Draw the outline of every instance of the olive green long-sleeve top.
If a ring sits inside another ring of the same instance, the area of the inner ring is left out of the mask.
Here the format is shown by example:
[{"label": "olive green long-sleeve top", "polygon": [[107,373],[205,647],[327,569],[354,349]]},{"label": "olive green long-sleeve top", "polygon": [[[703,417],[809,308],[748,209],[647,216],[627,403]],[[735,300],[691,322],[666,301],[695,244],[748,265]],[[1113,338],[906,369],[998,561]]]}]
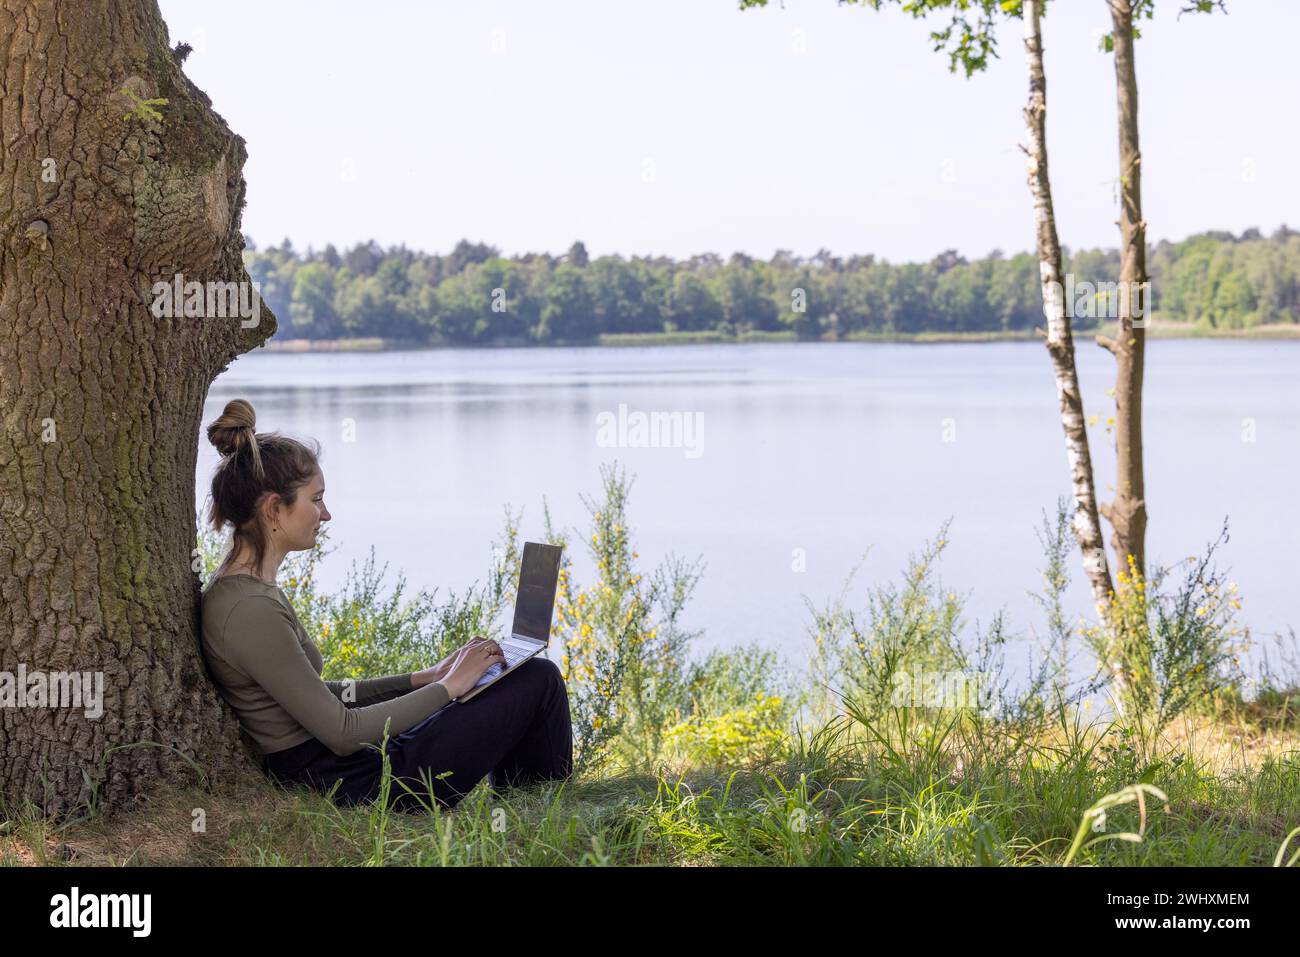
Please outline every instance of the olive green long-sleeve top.
[{"label": "olive green long-sleeve top", "polygon": [[450,702],[448,690],[438,681],[413,689],[410,673],[350,681],[320,679],[324,659],[300,622],[287,598],[278,586],[247,574],[220,576],[208,584],[202,595],[202,644],[205,657],[222,696],[231,704],[244,728],[265,754],[286,750],[315,737],[337,755],[346,755],[383,740],[385,722],[391,717],[390,738],[410,728]]}]

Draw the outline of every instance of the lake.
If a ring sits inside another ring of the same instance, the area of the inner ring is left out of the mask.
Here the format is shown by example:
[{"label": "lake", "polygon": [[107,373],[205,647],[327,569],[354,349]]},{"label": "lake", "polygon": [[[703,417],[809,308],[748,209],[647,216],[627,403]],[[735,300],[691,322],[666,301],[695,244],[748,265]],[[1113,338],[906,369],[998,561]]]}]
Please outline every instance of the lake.
[{"label": "lake", "polygon": [[[862,562],[847,596],[860,609],[867,585],[899,578],[907,559],[952,518],[940,572],[944,584],[967,595],[971,623],[1004,608],[1013,630],[1044,629],[1042,615],[1026,593],[1040,587],[1043,558],[1034,530],[1070,486],[1053,380],[1046,350],[1035,342],[954,344],[794,343],[646,347],[285,354],[262,351],[238,359],[212,384],[203,426],[233,397],[246,397],[256,406],[259,430],[315,437],[322,443],[332,552],[322,567],[322,585],[335,588],[371,547],[414,587],[460,590],[485,576],[506,504],[523,509],[522,537],[541,538],[543,497],[557,522],[571,530],[577,582],[591,581],[587,512],[580,498],[600,492],[600,464],[618,462],[635,476],[627,512],[645,572],[671,552],[707,563],[684,624],[703,631],[697,649],[754,641],[778,650],[797,668],[807,659],[807,598],[821,606]],[[1300,509],[1295,492],[1300,458],[1300,342],[1151,339],[1148,348],[1145,400],[1149,562],[1171,563],[1203,550],[1229,516],[1231,540],[1219,553],[1245,598],[1241,618],[1258,637],[1299,623],[1294,581]],[[1114,362],[1088,340],[1077,344],[1086,413],[1110,416]],[[678,413],[676,445],[642,447],[637,413]],[[1089,430],[1101,499],[1115,476],[1112,439],[1101,423]],[[201,440],[196,506],[202,507],[218,455]],[[1088,614],[1091,605],[1074,550],[1069,610]]]}]

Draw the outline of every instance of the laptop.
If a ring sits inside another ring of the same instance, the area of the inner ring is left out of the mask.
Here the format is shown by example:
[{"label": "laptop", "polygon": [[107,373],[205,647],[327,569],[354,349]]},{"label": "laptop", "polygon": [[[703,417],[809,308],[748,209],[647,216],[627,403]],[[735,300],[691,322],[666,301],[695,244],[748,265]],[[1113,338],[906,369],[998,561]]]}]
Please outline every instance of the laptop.
[{"label": "laptop", "polygon": [[523,548],[511,636],[498,642],[506,659],[505,663],[494,664],[484,674],[472,689],[455,700],[462,702],[470,700],[484,689],[499,680],[548,647],[549,637],[558,582],[562,546],[527,542]]}]

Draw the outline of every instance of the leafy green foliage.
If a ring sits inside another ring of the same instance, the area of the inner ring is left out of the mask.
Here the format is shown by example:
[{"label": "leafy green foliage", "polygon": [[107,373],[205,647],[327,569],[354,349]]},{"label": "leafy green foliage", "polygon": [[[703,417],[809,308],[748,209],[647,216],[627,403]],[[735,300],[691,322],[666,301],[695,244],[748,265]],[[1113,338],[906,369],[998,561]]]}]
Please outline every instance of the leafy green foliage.
[{"label": "leafy green foliage", "polygon": [[1238,656],[1249,636],[1236,624],[1235,617],[1242,604],[1236,585],[1213,565],[1214,553],[1228,538],[1226,521],[1218,539],[1209,544],[1204,554],[1191,556],[1178,564],[1185,567],[1182,580],[1171,590],[1167,585],[1172,568],[1157,566],[1145,580],[1130,558],[1128,569],[1118,571],[1112,610],[1116,627],[1109,634],[1094,626],[1084,632],[1102,662],[1121,662],[1127,682],[1118,690],[1130,719],[1154,735],[1189,707],[1208,705],[1219,690],[1242,682]]},{"label": "leafy green foliage", "polygon": [[124,86],[118,91],[132,102],[132,107],[128,112],[123,114],[122,119],[127,120],[133,118],[139,120],[147,126],[151,124],[163,122],[163,115],[156,107],[168,105],[168,98],[142,98],[128,87]]},{"label": "leafy green foliage", "polygon": [[[575,764],[591,770],[611,760],[626,767],[644,766],[659,757],[667,724],[679,718],[687,692],[688,646],[697,633],[683,629],[681,615],[702,573],[698,563],[688,563],[670,555],[649,577],[639,571],[626,511],[631,482],[616,466],[602,468],[602,494],[598,500],[583,497],[592,520],[588,548],[596,568],[596,579],[585,588],[574,580],[568,548],[564,556],[553,634],[564,649],[561,668],[569,685],[575,732]],[[553,528],[547,511],[547,538],[555,544],[566,544],[569,536]]]},{"label": "leafy green foliage", "polygon": [[[989,57],[997,57],[995,28],[1000,15],[1020,17],[1022,0],[839,0],[841,5],[862,5],[877,11],[886,3],[898,5],[902,11],[918,19],[941,13],[949,18],[948,26],[929,33],[936,52],[948,52],[951,72],[956,72],[960,66],[968,77],[987,68]],[[739,0],[740,10],[767,6],[767,0]]]},{"label": "leafy green foliage", "polygon": [[[1218,10],[1227,13],[1225,0],[1188,0],[1179,11],[1179,18],[1188,13],[1208,14]],[[1131,15],[1133,25],[1133,36],[1134,40],[1142,38],[1140,30],[1136,25],[1140,19],[1150,19],[1154,18],[1155,0],[1133,0]],[[1112,33],[1107,33],[1100,38],[1099,47],[1102,52],[1109,53],[1114,52],[1114,37]]]},{"label": "leafy green foliage", "polygon": [[[1027,252],[1005,258],[998,250],[972,262],[948,250],[925,264],[891,264],[866,254],[841,259],[824,250],[807,260],[780,251],[766,262],[738,254],[725,263],[711,254],[687,260],[599,258],[582,267],[547,256],[467,261],[461,274],[449,272],[453,257],[429,256],[359,245],[342,256],[330,248],[301,256],[282,247],[244,253],[249,273],[276,314],[287,317],[278,336],[314,339],[379,335],[399,342],[445,344],[592,342],[599,336],[673,332],[741,337],[791,334],[807,339],[945,333],[1028,331],[1043,322],[1037,260]],[[1148,262],[1156,319],[1192,323],[1203,329],[1246,329],[1263,324],[1300,324],[1300,233],[1282,227],[1269,239],[1250,229],[1239,237],[1218,231],[1153,246]],[[1119,276],[1119,256],[1112,250],[1067,251],[1062,268],[1079,282],[1114,283]],[[1103,324],[1104,303],[1095,318],[1076,313],[1075,326],[1083,331]],[[505,312],[493,312],[495,289],[500,289]],[[374,272],[355,272],[349,261]]]}]

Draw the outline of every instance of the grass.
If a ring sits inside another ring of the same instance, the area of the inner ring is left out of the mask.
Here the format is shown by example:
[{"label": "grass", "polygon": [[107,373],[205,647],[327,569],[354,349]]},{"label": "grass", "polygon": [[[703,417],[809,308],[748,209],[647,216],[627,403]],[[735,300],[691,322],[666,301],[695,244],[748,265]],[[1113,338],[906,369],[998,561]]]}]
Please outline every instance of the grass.
[{"label": "grass", "polygon": [[782,757],[722,771],[671,761],[650,772],[618,771],[524,789],[497,800],[481,784],[452,812],[408,814],[370,807],[340,808],[314,792],[278,789],[257,775],[212,792],[200,787],[173,787],[154,793],[143,808],[117,815],[92,814],[58,828],[34,815],[15,815],[0,830],[0,860],[3,864],[140,866],[317,865],[993,865],[1272,866],[1300,818],[1300,754],[1295,749],[1294,724],[1277,728],[1258,716],[1177,721],[1144,766],[1134,766],[1121,725],[1081,722],[1080,714],[1062,710],[1053,719],[1025,726],[991,726],[963,714],[936,721],[897,708],[872,722],[851,709],[811,734],[792,734]]},{"label": "grass", "polygon": [[[576,777],[494,796],[482,783],[450,812],[425,795],[425,812],[391,812],[385,802],[343,809],[314,791],[277,788],[257,772],[211,786],[200,768],[149,793],[132,809],[105,809],[92,799],[77,816],[57,824],[28,807],[0,808],[0,865],[616,865],[1293,866],[1300,863],[1300,699],[1295,636],[1268,658],[1251,696],[1234,660],[1213,652],[1234,639],[1235,590],[1219,614],[1197,614],[1198,589],[1220,592],[1218,575],[1200,561],[1168,599],[1157,576],[1148,581],[1152,672],[1151,708],[1099,714],[1085,691],[1063,682],[1071,648],[1088,649],[1087,629],[1067,623],[1059,601],[1068,585],[1069,507],[1059,502],[1055,523],[1044,517],[1045,592],[1050,638],[1026,687],[1009,696],[1000,667],[1013,636],[1000,620],[970,638],[962,621],[962,599],[936,577],[947,527],[911,561],[898,582],[874,585],[861,611],[836,603],[812,612],[810,670],[795,675],[761,647],[716,650],[699,659],[677,620],[701,569],[671,556],[654,571],[641,571],[625,513],[629,481],[615,469],[603,471],[604,496],[588,502],[592,528],[572,540],[589,543],[597,578],[582,584],[565,563],[553,634],[569,690],[575,727]],[[485,584],[448,597],[381,587],[384,571],[368,560],[336,595],[320,594],[313,572],[322,550],[297,553],[282,571],[282,586],[327,656],[325,678],[420,668],[476,633],[494,634],[500,611],[508,607],[519,520],[510,510]],[[899,674],[982,675],[978,700],[897,694]],[[204,577],[219,559],[220,541],[203,538]],[[547,512],[546,539],[568,541],[569,532],[553,528]]]}]

